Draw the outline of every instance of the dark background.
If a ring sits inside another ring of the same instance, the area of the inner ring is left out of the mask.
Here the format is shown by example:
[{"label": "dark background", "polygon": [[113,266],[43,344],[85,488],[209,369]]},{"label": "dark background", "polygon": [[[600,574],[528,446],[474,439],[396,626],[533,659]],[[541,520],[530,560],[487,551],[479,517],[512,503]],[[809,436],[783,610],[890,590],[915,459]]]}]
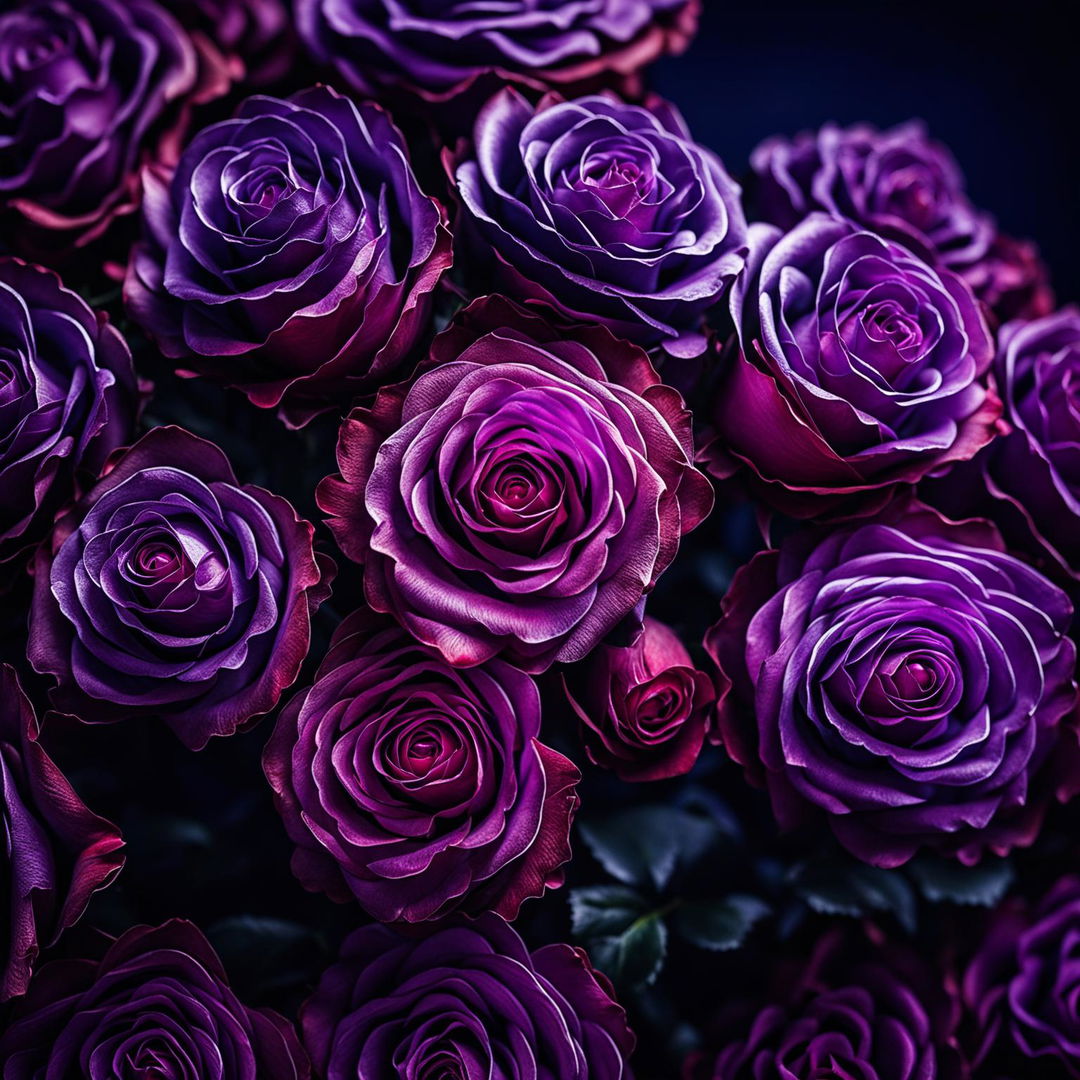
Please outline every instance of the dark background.
[{"label": "dark background", "polygon": [[1022,1],[1006,4],[837,2],[824,4],[706,1],[700,34],[686,55],[657,65],[654,87],[680,107],[697,139],[715,149],[733,174],[744,172],[751,150],[766,136],[817,127],[829,120],[890,125],[918,116],[926,121],[932,134],[951,148],[966,175],[972,200],[994,214],[1005,232],[1038,241],[1050,266],[1060,301],[1080,301],[1080,182],[1076,168],[1080,97],[1075,34],[1064,17],[1066,8]]}]

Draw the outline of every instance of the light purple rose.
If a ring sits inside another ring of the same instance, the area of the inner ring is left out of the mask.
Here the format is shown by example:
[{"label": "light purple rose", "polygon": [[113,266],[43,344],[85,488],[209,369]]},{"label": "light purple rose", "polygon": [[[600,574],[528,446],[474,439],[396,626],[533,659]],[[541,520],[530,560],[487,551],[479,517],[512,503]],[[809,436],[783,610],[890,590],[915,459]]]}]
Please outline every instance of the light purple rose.
[{"label": "light purple rose", "polygon": [[744,267],[748,237],[738,188],[714,153],[694,142],[679,113],[668,103],[653,98],[645,108],[600,95],[565,101],[551,94],[535,106],[513,89],[505,89],[488,102],[476,120],[473,149],[455,165],[454,176],[463,209],[462,230],[474,237],[478,260],[489,263],[495,288],[515,298],[542,301],[574,320],[607,325],[618,336],[683,357],[699,356],[707,346],[701,320]]}]

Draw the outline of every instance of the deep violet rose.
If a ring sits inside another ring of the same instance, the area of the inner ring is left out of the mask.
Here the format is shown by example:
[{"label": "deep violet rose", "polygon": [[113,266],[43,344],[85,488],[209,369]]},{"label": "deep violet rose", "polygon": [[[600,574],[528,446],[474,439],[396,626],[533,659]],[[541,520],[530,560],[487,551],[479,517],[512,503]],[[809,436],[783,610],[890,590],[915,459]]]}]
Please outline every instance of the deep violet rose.
[{"label": "deep violet rose", "polygon": [[563,685],[574,714],[579,720],[587,754],[594,763],[614,770],[625,781],[659,780],[688,773],[696,761],[712,717],[715,695],[710,678],[695,668],[687,650],[673,630],[657,620],[647,616],[642,634],[629,646],[602,645],[581,663],[563,674]]},{"label": "deep violet rose", "polygon": [[1042,260],[1037,247],[1030,241],[1016,239],[999,232],[985,256],[971,266],[962,269],[962,275],[978,297],[989,309],[998,324],[1015,320],[1036,319],[1050,314],[1056,305],[1048,269]]},{"label": "deep violet rose", "polygon": [[495,5],[459,0],[435,4],[422,0],[294,0],[298,31],[316,60],[334,67],[350,87],[372,97],[401,88],[435,101],[454,97],[484,78],[520,81],[532,86],[590,86],[610,81],[636,83],[644,66],[664,53],[682,52],[696,30],[700,0],[511,0]]},{"label": "deep violet rose", "polygon": [[923,124],[912,121],[882,132],[864,123],[846,129],[829,123],[816,132],[804,132],[792,139],[774,137],[766,140],[750,155],[754,177],[751,189],[757,219],[789,230],[813,211],[824,211],[847,218],[879,234],[895,239],[923,254],[936,257],[949,267],[969,267],[987,255],[996,231],[991,217],[973,208],[965,193],[963,177],[947,147],[929,138]]},{"label": "deep violet rose", "polygon": [[296,677],[310,645],[310,614],[328,594],[334,564],[312,550],[313,530],[284,499],[251,485],[239,486],[221,449],[179,428],[159,426],[110,461],[101,479],[57,525],[50,542],[37,552],[28,654],[34,669],[57,680],[50,697],[55,710],[93,724],[132,718],[160,717],[190,749],[201,749],[212,736],[232,734],[272,708]]},{"label": "deep violet rose", "polygon": [[1042,319],[1009,323],[1001,328],[993,371],[1010,429],[957,471],[926,485],[927,498],[955,516],[990,515],[1013,546],[1030,553],[1050,571],[1071,579],[1080,577],[1080,412],[1077,407],[1080,384],[1080,308],[1068,307]]},{"label": "deep violet rose", "polygon": [[912,1080],[957,1080],[966,1075],[954,1041],[958,1012],[955,991],[948,977],[944,982],[913,953],[831,933],[823,939],[802,971],[790,970],[770,956],[766,968],[783,973],[771,1001],[761,1007],[737,998],[726,1006],[717,1025],[719,1053],[695,1053],[686,1064],[684,1080]]},{"label": "deep violet rose", "polygon": [[992,915],[983,940],[963,979],[963,1001],[971,1019],[970,1052],[975,1076],[985,1080],[1017,1076],[1037,1076],[1046,1080],[1076,1080],[1080,1075],[1080,1014],[1077,1007],[1080,978],[1077,961],[1077,941],[1080,936],[1080,880],[1070,876],[1059,881],[1039,903],[1032,907],[1013,900]]},{"label": "deep violet rose", "polygon": [[226,91],[228,76],[214,58],[201,51],[156,0],[17,0],[0,12],[0,223],[15,252],[42,258],[85,245],[103,233],[116,218],[138,208],[140,166],[148,162],[173,160],[192,107]]},{"label": "deep violet rose", "polygon": [[114,826],[90,812],[37,741],[37,721],[12,667],[0,664],[0,831],[7,841],[0,850],[0,878],[5,892],[0,907],[5,913],[4,937],[0,939],[0,1003],[26,991],[33,965],[41,948],[54,944],[61,932],[79,919],[93,893],[111,883],[124,863],[122,839]]},{"label": "deep violet rose", "polygon": [[817,213],[786,234],[768,225],[751,227],[751,264],[732,292],[731,309],[737,332],[724,358],[711,412],[716,437],[704,453],[713,473],[723,479],[739,472],[762,499],[795,516],[808,516],[842,502],[886,500],[890,489],[953,461],[969,458],[994,435],[1001,405],[985,381],[994,343],[969,287],[950,271],[935,269],[907,249],[840,218]]},{"label": "deep violet rose", "polygon": [[345,941],[339,961],[328,969],[301,1013],[302,1034],[317,1073],[329,1080],[397,1080],[401,1077],[481,1077],[492,1080],[542,1077],[546,1080],[633,1080],[628,1061],[634,1042],[623,1010],[614,1000],[606,980],[592,969],[584,952],[559,943],[530,952],[514,930],[493,914],[474,921],[432,930],[426,937],[404,936],[389,927],[375,925],[359,929]]},{"label": "deep violet rose", "polygon": [[294,40],[286,0],[165,0],[165,5],[193,37],[200,36],[211,47],[220,50],[233,71],[234,80],[250,86],[266,85],[286,75],[293,60]]},{"label": "deep violet rose", "polygon": [[276,407],[293,426],[388,381],[427,327],[434,288],[452,259],[450,236],[440,204],[422,192],[410,167],[403,138],[377,104],[357,104],[320,85],[285,100],[257,95],[242,103],[235,118],[205,128],[188,144],[175,171],[149,170],[145,179],[144,238],[133,252],[124,289],[128,310],[184,374],[200,374],[244,391],[257,406]]},{"label": "deep violet rose", "polygon": [[462,226],[472,234],[482,262],[490,252],[497,288],[517,298],[544,301],[574,319],[605,324],[619,336],[684,357],[700,356],[707,344],[701,325],[704,312],[716,303],[745,264],[747,233],[738,187],[712,152],[694,142],[675,107],[654,97],[645,108],[600,95],[566,102],[552,94],[534,106],[514,89],[504,89],[482,108],[474,129],[474,148],[453,170],[463,211]]},{"label": "deep violet rose", "polygon": [[578,770],[570,761],[540,743],[540,695],[532,678],[498,659],[467,670],[451,668],[436,651],[417,644],[391,620],[361,608],[340,624],[313,684],[284,708],[264,754],[264,768],[291,839],[297,844],[292,867],[304,886],[343,901],[355,896],[371,916],[384,922],[433,920],[457,910],[473,913],[491,910],[513,920],[522,902],[563,881],[560,867],[570,859],[569,828],[577,803]]},{"label": "deep violet rose", "polygon": [[54,513],[73,495],[80,474],[94,479],[109,454],[128,439],[134,423],[138,396],[130,352],[119,332],[52,273],[11,258],[0,258],[0,584],[19,567],[18,557],[42,539],[51,526]]},{"label": "deep violet rose", "polygon": [[496,297],[477,300],[434,340],[428,369],[407,383],[381,391],[371,409],[355,408],[342,425],[338,446],[339,474],[321,482],[317,499],[344,554],[364,564],[366,600],[375,610],[393,613],[414,637],[438,649],[455,666],[473,666],[498,655],[534,673],[554,662],[580,660],[620,624],[639,624],[642,599],[675,556],[680,538],[709,514],[713,494],[706,478],[694,468],[690,417],[678,393],[660,382],[645,353],[600,327],[581,328],[569,337],[541,318]]},{"label": "deep violet rose", "polygon": [[724,677],[719,726],[724,746],[753,779],[766,784],[779,822],[787,828],[814,814],[823,815],[842,844],[863,861],[886,867],[900,865],[925,845],[973,864],[986,851],[999,854],[1034,841],[1049,801],[1077,791],[1075,647],[1065,635],[1073,610],[1065,594],[1030,566],[1006,552],[997,531],[985,521],[950,522],[918,503],[897,503],[880,519],[829,531],[806,528],[739,571],[705,644]]},{"label": "deep violet rose", "polygon": [[220,960],[203,935],[190,923],[174,919],[159,927],[135,926],[115,941],[100,960],[55,961],[41,969],[0,1041],[0,1059],[4,1080],[142,1080],[157,1077],[182,1080],[307,1080],[311,1067],[291,1024],[271,1010],[250,1008],[241,1003],[229,986]]}]

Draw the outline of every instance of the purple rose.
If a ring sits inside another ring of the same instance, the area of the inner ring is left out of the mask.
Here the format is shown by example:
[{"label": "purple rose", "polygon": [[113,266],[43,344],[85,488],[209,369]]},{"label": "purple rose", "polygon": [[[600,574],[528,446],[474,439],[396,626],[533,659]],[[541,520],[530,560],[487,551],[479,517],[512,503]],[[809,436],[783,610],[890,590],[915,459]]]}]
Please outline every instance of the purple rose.
[{"label": "purple rose", "polygon": [[128,438],[133,427],[138,397],[130,353],[120,333],[50,272],[10,258],[0,260],[0,580],[22,567],[15,561],[46,535],[56,511],[73,495],[80,472],[95,477],[108,455]]},{"label": "purple rose", "polygon": [[471,922],[435,929],[425,937],[403,936],[385,926],[368,926],[355,932],[345,941],[340,959],[325,974],[301,1015],[302,1034],[318,1074],[330,1080],[397,1080],[401,1077],[541,1077],[553,1080],[633,1080],[627,1062],[635,1041],[605,979],[592,969],[583,951],[556,944],[530,952],[516,932],[493,914]]},{"label": "purple rose", "polygon": [[294,43],[286,0],[165,0],[165,5],[194,37],[200,37],[208,46],[223,51],[226,62],[232,66],[235,81],[251,85],[265,85],[285,77],[294,58]]},{"label": "purple rose", "polygon": [[563,674],[563,685],[573,712],[580,721],[587,754],[594,763],[614,770],[625,781],[658,780],[686,774],[696,762],[712,717],[715,695],[711,680],[695,668],[687,650],[672,629],[652,618],[645,618],[643,633],[629,647],[601,646],[580,665]]},{"label": "purple rose", "polygon": [[1065,635],[1073,613],[1067,596],[1031,567],[1005,552],[998,533],[985,521],[953,523],[917,503],[896,505],[881,519],[830,531],[808,529],[787,539],[778,550],[761,553],[738,573],[705,645],[730,683],[720,707],[720,729],[727,752],[767,786],[780,824],[788,828],[812,813],[824,816],[843,845],[865,862],[896,867],[926,845],[973,864],[986,850],[999,854],[1034,841],[1050,799],[1075,794],[1078,781],[1074,644]]},{"label": "purple rose", "polygon": [[175,919],[159,927],[137,926],[116,939],[101,960],[56,961],[41,970],[0,1041],[4,1080],[81,1077],[87,1080],[132,1080],[157,1077],[182,1080],[307,1080],[311,1067],[291,1025],[273,1011],[245,1007],[229,987],[221,962],[202,934],[190,923]]},{"label": "purple rose", "polygon": [[236,118],[207,127],[190,142],[174,172],[151,171],[145,180],[144,239],[133,252],[124,289],[128,310],[169,357],[180,361],[181,374],[201,374],[244,391],[257,406],[274,407],[294,426],[388,380],[427,328],[435,285],[452,260],[450,236],[440,204],[420,191],[399,132],[378,105],[354,103],[321,85],[286,100],[259,96],[243,102]]},{"label": "purple rose", "polygon": [[1008,323],[999,332],[994,374],[1010,430],[953,473],[926,485],[927,498],[955,516],[987,515],[998,523],[1009,542],[1064,578],[1080,578],[1080,417],[1075,403],[1080,379],[1080,309],[1070,306],[1040,320]]},{"label": "purple rose", "polygon": [[436,651],[417,644],[394,623],[362,608],[340,624],[312,687],[300,693],[282,712],[264,755],[264,768],[291,839],[297,844],[292,868],[304,885],[342,902],[354,896],[372,916],[383,922],[434,919],[458,910],[475,913],[491,909],[511,920],[524,900],[562,882],[559,867],[570,859],[569,829],[577,801],[578,770],[570,761],[540,743],[540,696],[531,677],[496,659],[470,670],[452,669]]},{"label": "purple rose", "polygon": [[1047,267],[1043,262],[1035,245],[1031,241],[1018,240],[998,232],[985,256],[976,263],[962,270],[962,274],[976,295],[989,309],[998,323],[1039,318],[1050,314],[1054,309],[1055,301]]},{"label": "purple rose", "polygon": [[283,499],[255,486],[238,486],[227,459],[217,447],[175,427],[158,427],[113,458],[101,479],[56,527],[50,544],[38,550],[28,653],[35,670],[57,680],[50,698],[55,709],[91,724],[134,717],[161,717],[188,747],[200,750],[212,736],[232,734],[272,708],[296,677],[310,645],[310,614],[328,594],[334,564],[312,550],[313,528]]},{"label": "purple rose", "polygon": [[0,876],[6,893],[0,903],[6,915],[4,936],[0,941],[0,1003],[27,991],[32,966],[41,948],[53,944],[61,932],[79,919],[93,893],[111,883],[124,863],[123,842],[115,826],[91,813],[37,741],[37,721],[12,667],[0,664],[0,830],[7,840],[0,855]]},{"label": "purple rose", "polygon": [[700,355],[706,347],[701,318],[743,268],[748,237],[738,188],[717,157],[694,141],[673,106],[654,98],[647,109],[602,96],[566,101],[549,95],[535,107],[513,89],[505,89],[484,106],[476,122],[472,155],[456,165],[455,176],[466,225],[475,235],[477,245],[494,256],[493,278],[503,292],[548,303],[573,319],[606,324],[619,336],[684,357]]},{"label": "purple rose", "polygon": [[908,952],[833,933],[825,936],[803,971],[786,971],[772,1002],[752,1012],[745,1000],[733,1000],[722,1013],[717,1041],[722,1047],[716,1055],[696,1054],[687,1061],[684,1080],[939,1080],[958,1080],[965,1075],[954,1037],[957,1015],[954,990]]},{"label": "purple rose", "polygon": [[476,301],[433,343],[430,365],[410,382],[381,391],[371,409],[355,408],[341,427],[338,448],[339,474],[320,483],[318,501],[343,552],[365,565],[364,587],[370,607],[394,614],[414,637],[436,648],[455,666],[478,665],[498,654],[531,672],[584,657],[624,620],[637,621],[642,600],[675,555],[682,535],[697,525],[711,510],[713,491],[694,466],[690,418],[678,393],[660,382],[645,353],[599,327],[584,328],[566,338],[543,319],[496,297]]},{"label": "purple rose", "polygon": [[192,106],[222,94],[228,86],[227,74],[202,53],[156,0],[17,0],[0,13],[0,223],[15,249],[41,257],[63,254],[100,236],[117,217],[133,212],[140,205],[139,168],[145,162],[172,160]]},{"label": "purple rose", "polygon": [[969,287],[950,271],[935,269],[905,248],[836,217],[814,213],[786,235],[768,225],[751,228],[752,255],[748,271],[733,290],[731,307],[737,334],[724,359],[711,413],[717,437],[706,452],[712,471],[722,479],[740,472],[759,496],[789,513],[806,517],[852,497],[884,502],[892,486],[911,481],[946,463],[969,458],[993,436],[1001,407],[985,381],[993,352],[992,339]]},{"label": "purple rose", "polygon": [[970,1052],[976,1077],[1033,1076],[1074,1080],[1080,1076],[1080,1014],[1077,1007],[1080,983],[1075,947],[1080,929],[1080,879],[1070,877],[1060,880],[1034,908],[1015,902],[994,912],[983,941],[963,979],[963,1000],[971,1019],[972,1038]]},{"label": "purple rose", "polygon": [[863,123],[846,129],[828,123],[816,132],[805,132],[792,139],[773,137],[761,144],[750,157],[754,175],[753,192],[759,219],[789,230],[813,211],[822,210],[845,218],[954,267],[969,267],[987,254],[996,230],[991,217],[973,208],[965,194],[962,174],[947,148],[929,138],[922,123],[912,121],[883,132]]},{"label": "purple rose", "polygon": [[511,0],[495,5],[456,0],[434,4],[419,0],[295,0],[297,29],[316,60],[334,67],[353,89],[375,97],[400,88],[421,95],[431,103],[453,98],[481,80],[510,79],[532,86],[585,86],[620,80],[634,87],[643,68],[661,54],[683,51],[696,29],[700,0]]}]

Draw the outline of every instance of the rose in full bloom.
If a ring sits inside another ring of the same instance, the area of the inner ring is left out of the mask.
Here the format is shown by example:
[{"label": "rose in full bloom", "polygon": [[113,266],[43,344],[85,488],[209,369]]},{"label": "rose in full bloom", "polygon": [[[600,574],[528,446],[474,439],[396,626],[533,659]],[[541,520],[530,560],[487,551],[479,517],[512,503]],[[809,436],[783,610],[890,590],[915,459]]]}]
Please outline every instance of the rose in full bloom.
[{"label": "rose in full bloom", "polygon": [[765,782],[781,826],[792,826],[812,813],[825,816],[838,839],[861,860],[885,867],[900,865],[925,845],[974,863],[985,851],[1003,854],[1014,846],[1033,842],[1052,797],[1068,798],[1078,790],[1075,647],[1066,635],[1073,609],[1066,595],[1033,568],[1006,552],[997,532],[985,521],[952,522],[916,503],[896,504],[880,519],[829,531],[804,529],[739,571],[705,645],[718,665],[726,688],[718,722],[726,750],[756,779]]},{"label": "rose in full bloom", "polygon": [[724,479],[740,471],[758,495],[789,513],[805,517],[846,499],[886,500],[890,488],[954,461],[968,459],[993,436],[1001,406],[985,381],[994,354],[991,336],[969,287],[949,270],[937,270],[907,249],[837,217],[815,213],[786,235],[771,226],[753,226],[751,264],[732,292],[731,308],[737,332],[723,363],[711,410],[716,437],[707,453],[713,472]]},{"label": "rose in full bloom", "polygon": [[227,63],[239,69],[234,72],[235,80],[250,85],[266,85],[286,75],[293,58],[293,38],[286,0],[165,0],[166,5],[193,38],[200,35],[208,47],[222,50]]},{"label": "rose in full bloom", "polygon": [[621,79],[636,82],[643,67],[663,53],[683,50],[696,29],[700,0],[511,0],[495,5],[456,0],[433,5],[423,0],[294,0],[298,31],[316,60],[334,67],[352,88],[372,97],[400,87],[434,101],[454,97],[485,77],[516,80],[535,86],[571,87]]},{"label": "rose in full bloom", "polygon": [[[957,1014],[954,990],[937,979],[912,953],[830,934],[820,943],[804,970],[791,972],[778,987],[773,1001],[754,1011],[742,1000],[730,1001],[719,1023],[718,1054],[697,1053],[686,1063],[685,1080],[935,1080],[958,1080],[965,1075],[954,1037]],[[768,966],[783,968],[770,957]]]},{"label": "rose in full bloom", "polygon": [[701,355],[707,345],[701,327],[703,313],[716,303],[744,265],[748,236],[738,188],[716,156],[693,140],[675,108],[657,98],[644,108],[599,95],[566,102],[551,95],[534,107],[517,90],[505,89],[482,109],[475,124],[474,149],[454,170],[465,226],[473,235],[480,255],[491,254],[492,276],[500,290],[519,298],[543,301],[575,320],[605,323],[619,336],[684,357]]},{"label": "rose in full bloom", "polygon": [[17,0],[0,11],[0,224],[14,250],[42,257],[82,246],[101,235],[117,217],[133,212],[140,203],[139,171],[142,163],[173,160],[192,106],[222,94],[229,83],[224,71],[199,49],[156,0]]},{"label": "rose in full bloom", "polygon": [[429,367],[408,383],[382,390],[371,408],[356,408],[342,425],[338,446],[339,474],[320,483],[317,498],[345,555],[364,563],[364,585],[369,606],[394,615],[415,638],[438,649],[454,666],[472,666],[499,655],[531,672],[583,657],[621,624],[639,622],[641,601],[676,554],[680,538],[709,514],[712,488],[694,466],[690,417],[678,393],[660,382],[645,353],[600,327],[582,328],[571,336],[500,298],[485,298],[473,304],[433,343]]},{"label": "rose in full bloom", "polygon": [[6,912],[4,935],[0,940],[0,1003],[27,991],[31,970],[40,949],[54,943],[62,931],[79,919],[93,893],[111,883],[123,865],[122,840],[114,826],[90,812],[37,741],[37,721],[11,666],[0,664],[0,829],[7,840],[0,852],[0,876],[5,892],[0,907]]},{"label": "rose in full bloom", "polygon": [[704,742],[716,698],[710,678],[695,668],[687,650],[673,630],[657,620],[647,616],[642,634],[630,646],[603,645],[562,678],[571,708],[580,721],[587,754],[594,763],[614,770],[625,781],[659,780],[684,774],[692,769]]},{"label": "rose in full bloom", "polygon": [[984,939],[963,978],[963,1000],[972,1021],[970,1054],[976,1077],[1037,1076],[1046,1080],[1076,1080],[1080,1075],[1080,1016],[1077,1005],[1080,981],[1075,948],[1080,929],[1080,880],[1072,876],[1061,880],[1033,908],[1013,901],[993,914]]},{"label": "rose in full bloom", "polygon": [[1040,318],[1050,314],[1054,310],[1055,300],[1048,271],[1035,244],[1029,241],[1015,239],[1003,233],[998,233],[985,256],[972,266],[963,269],[962,273],[976,295],[991,311],[997,323]]},{"label": "rose in full bloom", "polygon": [[182,1080],[307,1080],[311,1067],[291,1025],[275,1012],[244,1006],[230,988],[220,960],[203,935],[190,923],[175,919],[159,927],[137,926],[115,941],[100,960],[58,961],[41,969],[0,1041],[4,1080],[39,1080],[44,1077],[112,1080],[161,1077]]},{"label": "rose in full bloom", "polygon": [[215,446],[176,427],[157,427],[110,461],[103,476],[56,526],[50,543],[38,550],[28,653],[35,670],[57,680],[50,697],[56,710],[92,724],[137,717],[160,717],[192,750],[202,748],[211,736],[232,734],[272,708],[296,677],[310,645],[310,614],[328,594],[334,565],[312,551],[313,528],[283,499],[253,485],[239,486],[224,454]]},{"label": "rose in full bloom", "polygon": [[969,267],[987,254],[996,231],[992,219],[972,206],[965,193],[962,174],[948,149],[929,138],[922,123],[912,121],[882,132],[864,123],[846,129],[827,123],[819,131],[802,133],[793,139],[770,137],[750,156],[754,177],[752,192],[758,219],[789,230],[813,211],[825,211],[849,219],[881,235],[900,240],[906,246],[955,267]]},{"label": "rose in full bloom", "polygon": [[569,828],[577,802],[578,771],[570,761],[540,743],[540,695],[532,678],[498,659],[467,670],[451,668],[436,651],[417,644],[392,621],[361,608],[340,624],[312,687],[300,693],[282,712],[264,755],[264,767],[291,839],[298,845],[292,867],[304,885],[342,901],[354,896],[379,921],[419,921],[461,910],[473,913],[491,909],[512,920],[523,900],[562,882],[561,865],[570,859]]},{"label": "rose in full bloom", "polygon": [[1080,417],[1076,405],[1080,376],[1080,309],[1071,306],[1039,320],[1008,323],[1000,329],[993,371],[1010,429],[962,468],[926,485],[928,498],[955,516],[987,515],[997,522],[1012,545],[1030,552],[1051,571],[1058,571],[1067,577],[1080,577]]},{"label": "rose in full bloom", "polygon": [[209,126],[191,141],[174,171],[150,170],[145,178],[144,239],[133,251],[124,290],[129,312],[182,369],[242,389],[257,406],[276,407],[293,426],[380,384],[396,371],[427,326],[435,286],[452,259],[451,240],[441,205],[422,192],[409,164],[402,136],[376,104],[357,104],[321,85],[284,100],[259,96],[244,101],[234,119]]},{"label": "rose in full bloom", "polygon": [[8,257],[0,260],[0,582],[18,568],[17,558],[46,535],[56,511],[73,495],[80,473],[94,479],[109,454],[128,439],[134,423],[138,396],[130,352],[119,332],[75,293],[65,288],[54,274]]},{"label": "rose in full bloom", "polygon": [[541,1077],[552,1080],[632,1080],[628,1059],[634,1043],[623,1009],[613,1000],[607,981],[592,969],[583,951],[557,943],[530,953],[516,932],[496,916],[488,915],[477,920],[433,930],[426,937],[405,936],[378,924],[357,930],[345,941],[339,961],[328,970],[300,1015],[303,1037],[318,1075],[334,1080],[362,1076],[366,1080],[396,1080],[400,1077]]}]

